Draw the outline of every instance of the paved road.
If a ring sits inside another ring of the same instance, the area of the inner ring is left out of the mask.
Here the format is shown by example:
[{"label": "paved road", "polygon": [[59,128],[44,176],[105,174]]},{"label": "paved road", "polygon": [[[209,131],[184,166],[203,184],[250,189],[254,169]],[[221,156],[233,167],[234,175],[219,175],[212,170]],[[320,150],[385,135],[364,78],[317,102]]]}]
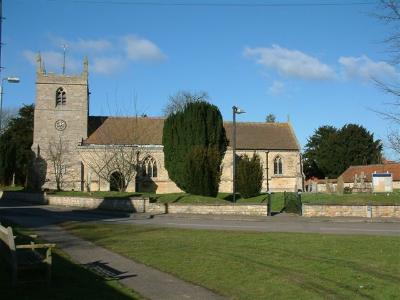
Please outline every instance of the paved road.
[{"label": "paved road", "polygon": [[257,231],[266,232],[298,232],[313,233],[336,234],[352,234],[385,235],[400,236],[400,219],[375,219],[353,218],[310,218],[287,215],[279,215],[272,217],[235,217],[219,216],[177,215],[158,215],[151,218],[147,215],[136,214],[132,215],[121,213],[111,213],[94,210],[90,211],[73,208],[58,207],[52,206],[32,206],[15,202],[0,203],[0,216],[6,216],[34,220],[41,220],[42,225],[51,225],[70,220],[79,221],[89,221],[98,222],[161,226],[180,228],[202,229],[225,230]]},{"label": "paved road", "polygon": [[104,222],[111,222],[137,224],[144,224],[171,227],[179,228],[202,229],[225,230],[253,231],[270,232],[292,232],[313,233],[336,234],[356,234],[379,235],[391,235],[400,236],[400,222],[393,220],[377,220],[373,222],[363,219],[355,219],[313,218],[309,218],[297,216],[283,215],[273,217],[236,219],[238,218],[213,218],[197,216],[183,216],[164,215],[160,216],[156,216],[152,219],[143,220],[127,219],[112,219],[104,220]]}]

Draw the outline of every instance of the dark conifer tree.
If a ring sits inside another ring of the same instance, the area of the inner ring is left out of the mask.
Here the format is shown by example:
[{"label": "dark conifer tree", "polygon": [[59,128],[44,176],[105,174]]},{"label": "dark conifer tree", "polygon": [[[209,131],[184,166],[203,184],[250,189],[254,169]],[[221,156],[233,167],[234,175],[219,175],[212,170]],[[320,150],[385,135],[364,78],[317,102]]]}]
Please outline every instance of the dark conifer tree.
[{"label": "dark conifer tree", "polygon": [[9,185],[12,181],[13,174],[15,174],[16,183],[21,184],[25,184],[28,171],[31,164],[32,154],[31,147],[33,140],[33,127],[34,105],[27,105],[20,108],[18,115],[10,121],[0,137],[0,183],[4,185]]},{"label": "dark conifer tree", "polygon": [[183,109],[170,114],[165,121],[163,133],[163,142],[164,148],[165,166],[168,171],[169,177],[184,191],[190,193],[211,196],[215,196],[218,191],[218,187],[220,180],[220,166],[226,150],[227,142],[225,131],[221,114],[217,107],[203,100],[186,103]]},{"label": "dark conifer tree", "polygon": [[248,198],[256,196],[261,192],[263,176],[262,165],[259,156],[255,153],[251,159],[246,155],[239,158],[237,170],[237,189],[243,198]]},{"label": "dark conifer tree", "polygon": [[367,165],[381,162],[382,152],[382,144],[380,140],[374,140],[373,134],[369,132],[362,126],[355,124],[347,124],[339,130],[331,126],[325,126],[319,127],[309,139],[305,147],[304,158],[304,171],[307,178],[314,176],[320,178],[328,177],[335,178],[345,171],[350,165]]}]

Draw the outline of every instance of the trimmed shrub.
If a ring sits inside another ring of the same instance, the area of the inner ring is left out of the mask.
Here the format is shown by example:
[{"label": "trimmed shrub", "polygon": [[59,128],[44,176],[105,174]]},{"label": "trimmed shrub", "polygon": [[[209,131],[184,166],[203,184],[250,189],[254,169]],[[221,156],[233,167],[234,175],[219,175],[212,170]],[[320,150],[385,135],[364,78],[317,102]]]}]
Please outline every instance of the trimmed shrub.
[{"label": "trimmed shrub", "polygon": [[194,146],[189,154],[187,159],[186,178],[187,192],[191,194],[209,196],[215,197],[217,195],[220,179],[221,172],[220,171],[220,161],[218,151],[214,148],[207,148],[203,146]]},{"label": "trimmed shrub", "polygon": [[217,107],[205,101],[188,102],[183,109],[169,115],[165,121],[163,132],[163,138],[165,165],[170,178],[174,181],[179,188],[188,193],[209,196],[217,196],[221,173],[219,169],[227,147],[227,141],[221,113]]},{"label": "trimmed shrub", "polygon": [[262,168],[262,164],[258,155],[255,153],[251,159],[246,155],[240,156],[237,166],[237,175],[236,179],[237,189],[243,198],[248,198],[256,196],[261,192],[263,176]]}]

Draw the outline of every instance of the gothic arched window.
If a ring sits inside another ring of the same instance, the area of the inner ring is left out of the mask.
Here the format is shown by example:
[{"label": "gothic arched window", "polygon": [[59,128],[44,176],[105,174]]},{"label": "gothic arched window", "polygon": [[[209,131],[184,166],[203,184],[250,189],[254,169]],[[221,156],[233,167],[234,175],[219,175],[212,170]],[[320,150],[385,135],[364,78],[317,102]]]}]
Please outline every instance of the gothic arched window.
[{"label": "gothic arched window", "polygon": [[148,156],[143,160],[141,168],[142,170],[142,176],[154,178],[158,176],[157,171],[157,164],[154,158],[150,156]]},{"label": "gothic arched window", "polygon": [[282,175],[283,173],[282,161],[281,157],[277,156],[274,160],[274,174],[277,175]]},{"label": "gothic arched window", "polygon": [[61,105],[65,105],[66,103],[66,94],[63,88],[61,87],[57,89],[56,94],[56,106]]}]

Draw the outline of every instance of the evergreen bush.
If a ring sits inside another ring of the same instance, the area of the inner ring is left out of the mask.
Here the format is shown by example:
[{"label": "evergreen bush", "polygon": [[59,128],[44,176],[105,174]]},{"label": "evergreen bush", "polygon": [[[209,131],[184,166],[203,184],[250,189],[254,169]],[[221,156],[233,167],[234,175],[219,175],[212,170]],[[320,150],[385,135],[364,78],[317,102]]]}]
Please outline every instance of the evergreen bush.
[{"label": "evergreen bush", "polygon": [[170,178],[174,181],[179,188],[188,193],[209,196],[216,196],[217,194],[221,175],[220,166],[226,150],[227,145],[227,141],[221,113],[217,107],[205,101],[187,102],[182,109],[170,114],[165,121],[163,132],[163,138],[165,165]]},{"label": "evergreen bush", "polygon": [[237,189],[243,198],[248,198],[256,196],[261,192],[263,176],[262,168],[262,164],[258,155],[255,153],[251,159],[246,155],[240,156],[237,166],[237,175],[236,179]]},{"label": "evergreen bush", "polygon": [[32,154],[31,147],[33,140],[33,129],[34,109],[34,105],[25,105],[19,109],[18,115],[11,119],[0,135],[0,184],[7,185],[11,184],[15,174],[15,183],[18,184],[25,185],[27,180],[28,172],[32,163]]},{"label": "evergreen bush", "polygon": [[187,159],[186,178],[187,190],[185,191],[191,194],[210,196],[217,196],[221,173],[220,170],[220,161],[218,151],[214,148],[209,148],[202,146],[194,146],[189,154]]}]

